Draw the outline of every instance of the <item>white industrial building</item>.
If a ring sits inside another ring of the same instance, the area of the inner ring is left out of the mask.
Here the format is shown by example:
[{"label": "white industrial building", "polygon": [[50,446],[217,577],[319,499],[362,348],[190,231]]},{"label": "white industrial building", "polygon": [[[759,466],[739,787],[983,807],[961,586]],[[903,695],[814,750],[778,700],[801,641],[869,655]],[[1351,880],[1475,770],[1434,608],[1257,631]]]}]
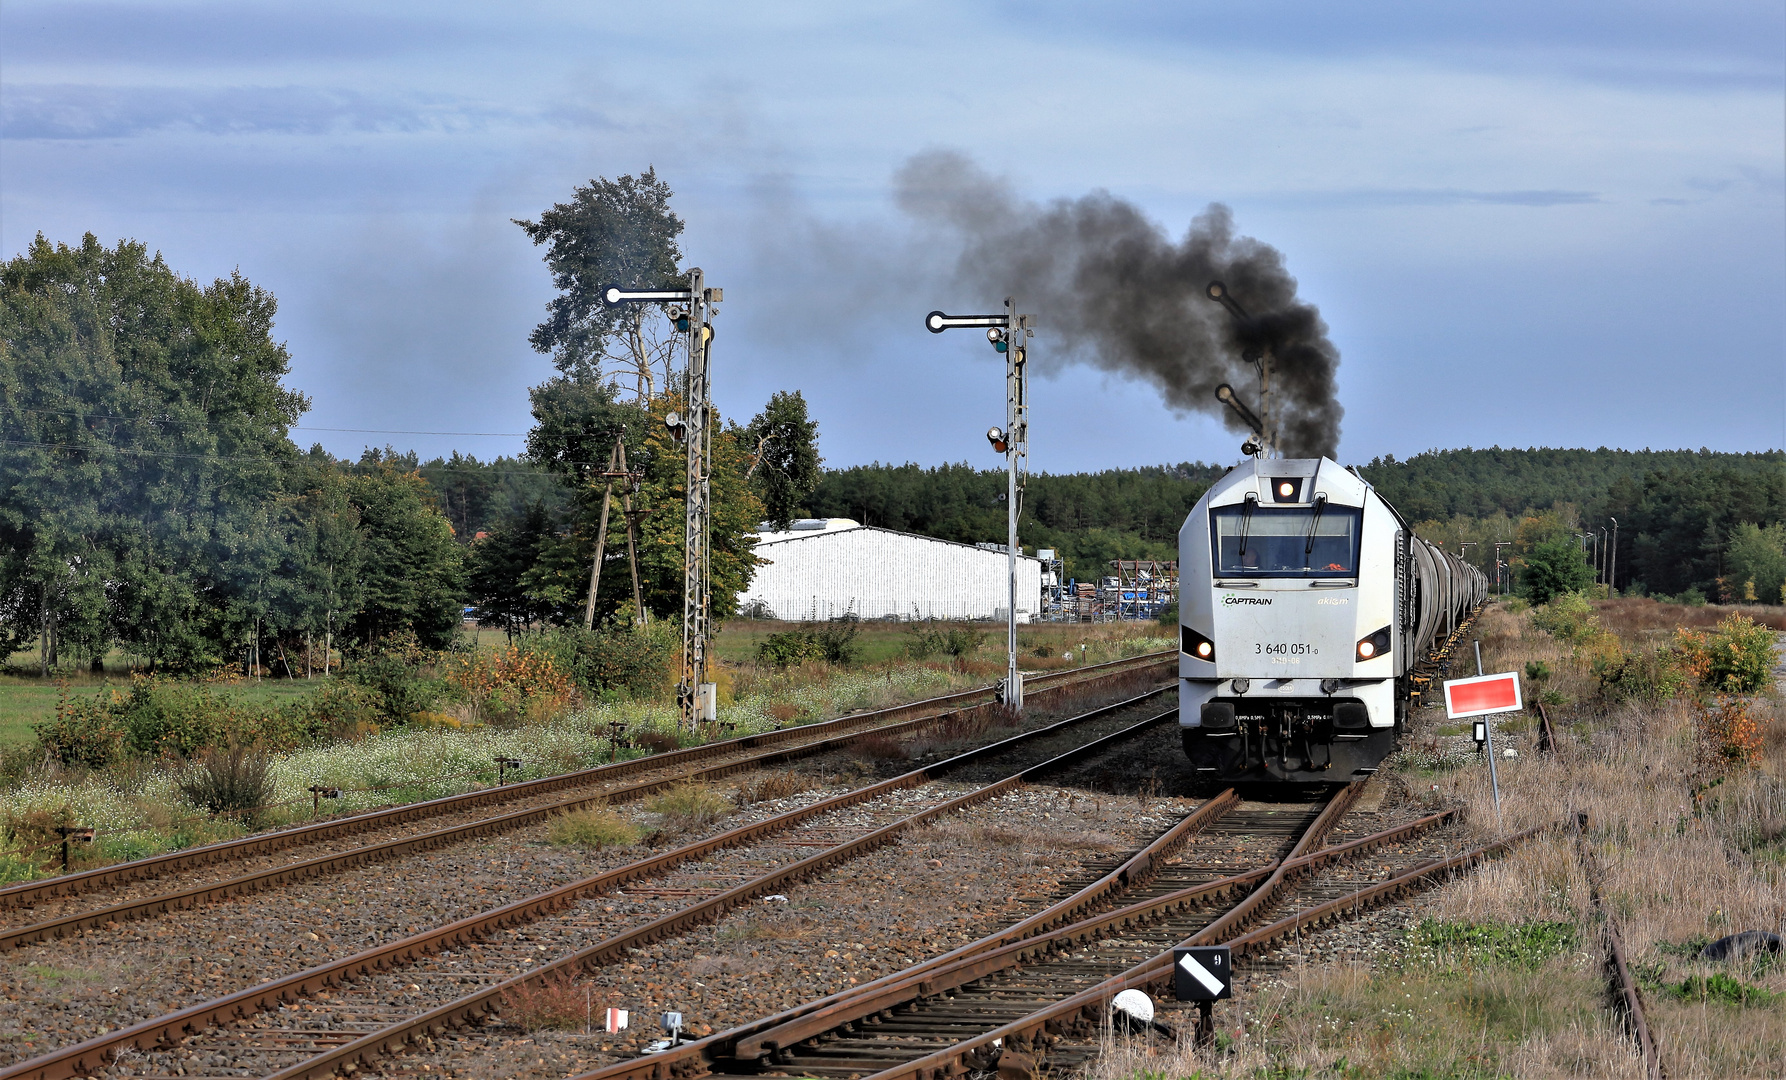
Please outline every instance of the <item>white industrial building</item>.
[{"label": "white industrial building", "polygon": [[[790,621],[825,620],[852,615],[864,619],[1005,620],[1008,600],[1007,558],[1001,547],[962,544],[833,518],[795,521],[786,532],[762,531],[754,550],[763,563],[757,567],[750,586],[739,598],[739,610]],[[1043,565],[1038,558],[1022,555],[1017,562],[1017,622],[1031,621],[1040,606]]]}]

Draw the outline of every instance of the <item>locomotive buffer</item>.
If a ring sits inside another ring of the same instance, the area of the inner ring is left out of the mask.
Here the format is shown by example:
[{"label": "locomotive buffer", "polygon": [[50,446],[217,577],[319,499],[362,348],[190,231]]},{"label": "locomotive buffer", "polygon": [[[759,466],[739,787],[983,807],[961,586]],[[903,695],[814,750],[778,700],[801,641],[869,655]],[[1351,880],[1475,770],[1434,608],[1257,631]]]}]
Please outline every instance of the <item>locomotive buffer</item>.
[{"label": "locomotive buffer", "polygon": [[1225,946],[1179,947],[1174,949],[1174,994],[1179,1001],[1196,1001],[1199,1011],[1196,1039],[1198,1045],[1208,1045],[1214,1041],[1213,1001],[1232,998],[1232,959],[1230,947]]}]

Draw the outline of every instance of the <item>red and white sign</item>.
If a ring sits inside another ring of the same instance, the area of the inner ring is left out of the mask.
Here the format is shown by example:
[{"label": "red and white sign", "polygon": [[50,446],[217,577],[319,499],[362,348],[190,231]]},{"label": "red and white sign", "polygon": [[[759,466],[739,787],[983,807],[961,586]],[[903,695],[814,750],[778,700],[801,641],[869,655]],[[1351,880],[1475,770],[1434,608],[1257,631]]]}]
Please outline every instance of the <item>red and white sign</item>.
[{"label": "red and white sign", "polygon": [[1448,718],[1457,719],[1493,713],[1519,710],[1523,707],[1518,672],[1496,674],[1443,682]]},{"label": "red and white sign", "polygon": [[609,1008],[606,1011],[606,1032],[615,1033],[628,1029],[629,1014],[628,1010]]}]

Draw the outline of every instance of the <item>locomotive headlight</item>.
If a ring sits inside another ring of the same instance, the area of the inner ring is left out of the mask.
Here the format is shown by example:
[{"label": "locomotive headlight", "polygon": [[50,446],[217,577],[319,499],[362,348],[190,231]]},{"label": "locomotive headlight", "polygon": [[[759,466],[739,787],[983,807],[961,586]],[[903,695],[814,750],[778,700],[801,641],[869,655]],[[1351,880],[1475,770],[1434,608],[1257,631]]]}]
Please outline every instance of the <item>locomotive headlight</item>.
[{"label": "locomotive headlight", "polygon": [[1294,494],[1295,489],[1295,485],[1287,481],[1279,484],[1278,491],[1280,497],[1288,498]]},{"label": "locomotive headlight", "polygon": [[1390,646],[1390,628],[1387,626],[1358,641],[1356,648],[1356,659],[1361,662],[1371,660],[1388,653]]},{"label": "locomotive headlight", "polygon": [[1181,651],[1199,660],[1212,663],[1214,659],[1214,645],[1210,639],[1188,626],[1181,626]]}]

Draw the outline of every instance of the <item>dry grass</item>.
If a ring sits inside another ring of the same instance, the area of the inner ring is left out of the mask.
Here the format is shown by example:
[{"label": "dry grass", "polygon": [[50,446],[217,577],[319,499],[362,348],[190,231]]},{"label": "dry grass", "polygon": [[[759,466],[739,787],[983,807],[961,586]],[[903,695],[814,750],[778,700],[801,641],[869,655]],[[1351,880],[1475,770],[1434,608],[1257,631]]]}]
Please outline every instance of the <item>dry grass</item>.
[{"label": "dry grass", "polygon": [[599,1031],[605,1020],[605,1011],[610,1005],[611,992],[591,984],[556,974],[538,984],[527,984],[504,991],[501,1001],[501,1014],[504,1019],[528,1031],[547,1029],[571,1031]]},{"label": "dry grass", "polygon": [[1594,607],[1607,628],[1624,637],[1650,631],[1672,632],[1678,627],[1711,628],[1732,613],[1743,614],[1777,631],[1786,631],[1786,608],[1779,605],[1746,604],[1740,605],[1705,604],[1693,606],[1663,602],[1648,598],[1622,598],[1594,601]]},{"label": "dry grass", "polygon": [[[1491,671],[1521,668],[1532,659],[1548,660],[1581,705],[1554,715],[1570,733],[1557,756],[1540,755],[1529,735],[1504,740],[1520,757],[1498,762],[1504,820],[1497,823],[1487,770],[1470,765],[1435,777],[1444,795],[1466,803],[1475,838],[1588,814],[1587,840],[1604,868],[1606,904],[1619,920],[1629,955],[1644,980],[1647,1010],[1672,1078],[1786,1075],[1786,1007],[1682,1001],[1672,992],[1687,979],[1721,973],[1769,991],[1786,993],[1786,963],[1711,964],[1693,955],[1704,942],[1744,929],[1781,930],[1785,921],[1786,725],[1777,695],[1749,703],[1763,735],[1754,767],[1733,766],[1706,744],[1705,708],[1689,697],[1652,704],[1610,704],[1596,697],[1593,678],[1563,649],[1520,617],[1496,611],[1482,623],[1485,663]],[[1524,848],[1438,894],[1437,913],[1465,921],[1571,920],[1596,944],[1601,933],[1571,836],[1560,834]],[[1654,629],[1655,609],[1675,607],[1642,600],[1615,602],[1635,613],[1599,604],[1602,624],[1632,646]]]},{"label": "dry grass", "polygon": [[[1715,964],[1696,957],[1705,942],[1745,929],[1786,930],[1786,712],[1777,693],[1749,701],[1762,738],[1752,767],[1708,751],[1704,707],[1690,696],[1651,703],[1614,701],[1602,693],[1589,656],[1533,627],[1530,616],[1495,607],[1477,623],[1487,671],[1521,670],[1537,661],[1552,671],[1543,688],[1569,703],[1550,710],[1564,744],[1556,755],[1539,754],[1531,725],[1512,718],[1496,725],[1497,748],[1516,750],[1517,758],[1497,760],[1503,816],[1497,818],[1487,770],[1431,709],[1413,718],[1407,752],[1383,778],[1413,803],[1462,803],[1469,815],[1459,846],[1472,846],[1498,834],[1588,814],[1587,840],[1604,871],[1604,901],[1620,925],[1671,1080],[1786,1076],[1786,955]],[[1559,830],[1425,897],[1423,914],[1447,926],[1526,933],[1546,926],[1567,928],[1576,948],[1529,964],[1429,950],[1411,933],[1396,958],[1371,967],[1330,963],[1293,968],[1218,1013],[1227,1050],[1201,1054],[1116,1037],[1090,1071],[1100,1080],[1182,1077],[1558,1077],[1643,1075],[1622,1024],[1608,1009],[1603,930],[1572,834]],[[1615,633],[1625,649],[1655,648],[1672,639],[1677,614],[1690,626],[1713,625],[1729,611],[1632,600],[1596,604],[1601,628]],[[1708,976],[1722,992],[1705,995]]]},{"label": "dry grass", "polygon": [[814,785],[814,780],[795,772],[772,771],[755,775],[741,783],[732,796],[732,800],[737,807],[745,807],[755,803],[779,800],[811,789]]},{"label": "dry grass", "polygon": [[589,809],[559,816],[552,821],[548,831],[548,842],[555,845],[584,847],[599,851],[609,848],[630,846],[640,841],[641,829],[610,809]]},{"label": "dry grass", "polygon": [[657,817],[662,830],[668,832],[681,832],[705,826],[734,811],[736,807],[732,801],[711,788],[696,784],[682,784],[651,797],[645,802],[645,808]]}]

